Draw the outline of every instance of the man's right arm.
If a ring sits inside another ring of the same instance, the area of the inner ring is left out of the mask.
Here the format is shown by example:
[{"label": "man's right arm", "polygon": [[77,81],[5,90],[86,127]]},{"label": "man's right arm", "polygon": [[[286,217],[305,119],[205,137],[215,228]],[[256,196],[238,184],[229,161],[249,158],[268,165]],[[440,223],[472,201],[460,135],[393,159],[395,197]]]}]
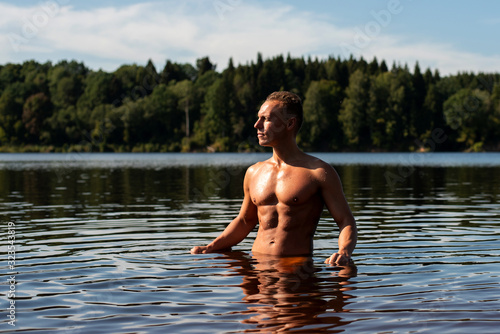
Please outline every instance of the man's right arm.
[{"label": "man's right arm", "polygon": [[221,251],[228,249],[242,241],[254,228],[258,222],[257,208],[251,199],[249,192],[249,186],[252,172],[250,167],[245,176],[244,185],[244,199],[239,214],[225,229],[220,235],[209,244],[205,246],[196,246],[191,249],[191,254],[207,253]]}]

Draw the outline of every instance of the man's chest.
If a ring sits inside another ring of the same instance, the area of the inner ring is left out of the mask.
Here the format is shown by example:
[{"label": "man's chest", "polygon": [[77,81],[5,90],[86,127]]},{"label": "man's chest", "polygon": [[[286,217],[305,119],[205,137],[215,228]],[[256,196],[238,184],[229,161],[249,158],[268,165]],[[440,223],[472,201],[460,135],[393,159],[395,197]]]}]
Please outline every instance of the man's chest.
[{"label": "man's chest", "polygon": [[314,195],[318,193],[319,187],[312,174],[306,170],[296,168],[283,171],[268,170],[261,173],[254,179],[249,188],[251,198],[255,205],[274,205],[281,203],[291,206],[298,205],[308,202]]}]

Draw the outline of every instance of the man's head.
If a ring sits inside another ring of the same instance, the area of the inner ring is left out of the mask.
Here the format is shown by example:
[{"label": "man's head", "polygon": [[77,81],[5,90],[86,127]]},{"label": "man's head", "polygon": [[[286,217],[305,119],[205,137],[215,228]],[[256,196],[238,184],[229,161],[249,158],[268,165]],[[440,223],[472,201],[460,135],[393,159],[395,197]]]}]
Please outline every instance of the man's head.
[{"label": "man's head", "polygon": [[291,118],[295,118],[296,122],[295,127],[295,134],[297,134],[300,129],[302,125],[303,119],[303,111],[302,104],[301,100],[299,96],[293,93],[286,91],[278,91],[272,93],[267,97],[265,102],[271,102],[271,101],[279,103],[279,107],[283,116],[285,120],[289,120]]},{"label": "man's head", "polygon": [[269,95],[265,102],[262,105],[258,113],[258,119],[254,126],[257,130],[257,135],[259,140],[259,144],[263,146],[272,146],[294,139],[301,125],[303,116],[301,101],[297,95],[289,92],[276,92]]}]

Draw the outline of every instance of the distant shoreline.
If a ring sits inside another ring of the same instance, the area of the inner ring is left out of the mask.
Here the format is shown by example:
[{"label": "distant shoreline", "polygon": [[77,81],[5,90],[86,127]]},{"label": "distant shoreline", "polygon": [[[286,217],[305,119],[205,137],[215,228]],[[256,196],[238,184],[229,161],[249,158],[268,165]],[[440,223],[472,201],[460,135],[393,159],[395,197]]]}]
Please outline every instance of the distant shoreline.
[{"label": "distant shoreline", "polygon": [[[118,147],[113,147],[105,146],[102,150],[98,150],[95,146],[76,145],[72,145],[64,147],[60,147],[39,145],[28,145],[22,146],[8,145],[0,146],[0,153],[264,153],[268,151],[263,148],[262,150],[228,151],[219,151],[208,148],[204,150],[179,151],[157,150],[152,149],[146,145],[141,145],[128,149],[122,146]],[[361,151],[350,150],[328,151],[312,151],[318,153],[429,153],[431,150],[416,150],[412,151],[390,150],[382,150],[377,148],[376,149]],[[448,152],[457,153],[484,152],[500,152],[500,149],[484,148],[482,150],[474,151],[469,149],[467,150],[458,150],[454,151],[450,150],[444,151],[434,151],[437,153],[444,153]]]}]

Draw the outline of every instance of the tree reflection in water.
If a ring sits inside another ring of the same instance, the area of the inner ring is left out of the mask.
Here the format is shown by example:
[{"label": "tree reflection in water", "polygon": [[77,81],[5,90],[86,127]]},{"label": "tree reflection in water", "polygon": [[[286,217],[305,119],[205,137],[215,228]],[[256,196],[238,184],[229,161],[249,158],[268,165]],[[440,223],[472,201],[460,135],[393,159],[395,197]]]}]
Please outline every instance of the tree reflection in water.
[{"label": "tree reflection in water", "polygon": [[243,278],[240,286],[245,294],[243,301],[249,304],[248,310],[239,313],[251,316],[240,321],[244,324],[253,324],[257,327],[244,332],[260,332],[264,333],[302,328],[310,331],[313,327],[316,331],[325,332],[338,332],[339,328],[351,323],[343,320],[339,313],[350,311],[346,308],[349,299],[354,297],[347,292],[354,290],[354,286],[349,282],[350,278],[356,276],[357,271],[355,266],[343,267],[337,267],[329,266],[322,268],[315,266],[311,257],[278,257],[254,253],[250,255],[244,252],[229,252],[222,255],[219,259],[226,259],[230,268]]}]

